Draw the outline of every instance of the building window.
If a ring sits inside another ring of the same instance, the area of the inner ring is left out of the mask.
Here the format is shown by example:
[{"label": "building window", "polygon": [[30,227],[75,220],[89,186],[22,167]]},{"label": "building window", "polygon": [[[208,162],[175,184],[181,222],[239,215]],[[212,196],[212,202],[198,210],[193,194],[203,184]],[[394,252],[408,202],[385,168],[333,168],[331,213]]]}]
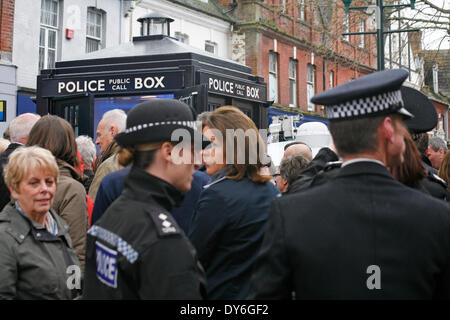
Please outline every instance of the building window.
[{"label": "building window", "polygon": [[432,73],[433,87],[433,91],[436,93],[440,92],[439,91],[438,75],[439,67],[438,69],[438,64],[434,64],[432,70],[433,68]]},{"label": "building window", "polygon": [[55,64],[56,58],[58,30],[58,26],[59,22],[58,20],[59,4],[57,0],[41,0],[40,25],[39,50],[39,70],[53,68]]},{"label": "building window", "polygon": [[334,71],[330,71],[329,74],[329,87],[330,89],[334,87],[335,86],[334,79]]},{"label": "building window", "polygon": [[103,11],[93,8],[88,8],[87,13],[86,36],[86,53],[97,51],[101,49],[103,44],[102,42],[103,28]]},{"label": "building window", "polygon": [[213,54],[217,55],[217,43],[216,43],[209,41],[205,41],[205,51],[209,52]]},{"label": "building window", "polygon": [[[349,17],[348,13],[344,13],[343,22],[343,33],[349,33]],[[343,40],[348,42],[349,40],[349,35],[344,35],[343,38]]]},{"label": "building window", "polygon": [[305,0],[298,0],[298,19],[303,20],[305,20]]},{"label": "building window", "polygon": [[179,41],[186,44],[189,44],[189,36],[186,34],[179,32],[175,32],[175,38]]},{"label": "building window", "polygon": [[[365,30],[365,25],[364,20],[360,20],[359,25],[359,32],[364,32]],[[360,48],[364,48],[364,36],[362,33],[360,36],[359,46]]]},{"label": "building window", "polygon": [[275,103],[279,102],[278,101],[278,54],[274,52],[270,52],[269,55],[269,100],[275,101],[273,102]]},{"label": "building window", "polygon": [[289,64],[289,74],[290,94],[290,106],[294,107],[297,106],[297,63],[294,59],[290,59]]},{"label": "building window", "polygon": [[307,95],[308,107],[308,111],[314,111],[314,104],[310,101],[311,99],[315,94],[315,69],[314,65],[308,63],[307,68]]},{"label": "building window", "polygon": [[282,13],[286,13],[286,0],[280,0],[279,3],[280,8]]}]

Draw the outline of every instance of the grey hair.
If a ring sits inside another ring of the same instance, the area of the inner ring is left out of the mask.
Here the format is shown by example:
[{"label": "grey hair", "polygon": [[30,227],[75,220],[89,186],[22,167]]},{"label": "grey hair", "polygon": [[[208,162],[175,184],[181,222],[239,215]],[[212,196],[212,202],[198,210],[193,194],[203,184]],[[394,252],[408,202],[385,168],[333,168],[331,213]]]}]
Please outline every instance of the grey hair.
[{"label": "grey hair", "polygon": [[300,155],[294,155],[288,157],[280,163],[280,174],[283,179],[287,180],[287,181],[290,186],[305,168],[308,164],[309,162],[306,158]]},{"label": "grey hair", "polygon": [[429,140],[429,146],[436,152],[440,149],[442,148],[444,151],[444,153],[447,153],[448,149],[445,141],[442,139],[438,137],[431,137]]},{"label": "grey hair", "polygon": [[197,117],[196,121],[199,121],[203,123],[205,119],[209,117],[209,115],[213,112],[208,111],[204,111],[206,112],[203,112],[197,115]]},{"label": "grey hair", "polygon": [[88,167],[91,167],[94,160],[96,156],[96,148],[91,137],[84,135],[83,135],[76,138],[76,141],[79,152],[80,152],[83,163]]},{"label": "grey hair", "polygon": [[127,114],[121,109],[114,109],[104,113],[101,120],[107,125],[108,129],[112,126],[113,126],[117,127],[118,131],[119,132],[123,132],[126,128],[126,124]]},{"label": "grey hair", "polygon": [[31,113],[25,113],[18,116],[10,122],[9,126],[10,142],[17,142],[21,139],[27,139],[32,128],[36,122],[40,119],[39,115]]}]

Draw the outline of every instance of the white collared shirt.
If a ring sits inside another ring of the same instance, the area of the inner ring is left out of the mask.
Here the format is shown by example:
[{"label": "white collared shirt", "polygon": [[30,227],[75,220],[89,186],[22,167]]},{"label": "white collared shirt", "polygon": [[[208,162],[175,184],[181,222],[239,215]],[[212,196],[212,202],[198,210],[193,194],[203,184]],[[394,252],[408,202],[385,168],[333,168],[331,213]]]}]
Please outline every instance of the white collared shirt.
[{"label": "white collared shirt", "polygon": [[371,162],[379,164],[385,167],[385,164],[382,162],[381,161],[369,158],[358,158],[354,159],[343,162],[341,167],[344,167],[351,164],[359,162]]}]

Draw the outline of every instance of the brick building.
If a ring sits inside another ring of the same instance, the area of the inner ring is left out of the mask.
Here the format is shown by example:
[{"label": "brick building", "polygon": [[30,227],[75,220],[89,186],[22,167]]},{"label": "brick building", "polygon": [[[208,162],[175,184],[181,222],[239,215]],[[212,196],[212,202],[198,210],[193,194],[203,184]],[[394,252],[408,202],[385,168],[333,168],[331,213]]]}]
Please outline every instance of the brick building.
[{"label": "brick building", "polygon": [[16,102],[16,92],[17,88],[16,79],[16,66],[12,64],[13,29],[14,21],[14,0],[1,0],[0,3],[0,132],[2,132],[6,129],[8,121],[15,116]]},{"label": "brick building", "polygon": [[342,36],[341,32],[369,31],[372,27],[370,19],[362,13],[347,15],[339,2],[327,0],[244,0],[240,1],[220,0],[219,3],[233,12],[236,22],[234,31],[240,34],[240,41],[233,42],[233,52],[245,51],[245,64],[252,68],[255,75],[263,76],[268,86],[268,100],[274,100],[273,106],[280,109],[318,116],[324,115],[321,106],[316,106],[308,101],[314,94],[370,73],[376,71],[376,38],[372,36]]}]

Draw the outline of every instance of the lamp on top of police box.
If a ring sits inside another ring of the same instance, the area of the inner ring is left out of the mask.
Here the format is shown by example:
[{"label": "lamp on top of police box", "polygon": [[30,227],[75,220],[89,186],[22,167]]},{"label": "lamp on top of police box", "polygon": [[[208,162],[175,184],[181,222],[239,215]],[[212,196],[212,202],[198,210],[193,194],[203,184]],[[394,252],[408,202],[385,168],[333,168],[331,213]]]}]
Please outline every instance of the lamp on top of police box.
[{"label": "lamp on top of police box", "polygon": [[153,12],[142,17],[136,20],[141,23],[141,36],[146,36],[161,35],[170,36],[170,23],[174,21],[172,18],[162,13],[157,12]]}]

